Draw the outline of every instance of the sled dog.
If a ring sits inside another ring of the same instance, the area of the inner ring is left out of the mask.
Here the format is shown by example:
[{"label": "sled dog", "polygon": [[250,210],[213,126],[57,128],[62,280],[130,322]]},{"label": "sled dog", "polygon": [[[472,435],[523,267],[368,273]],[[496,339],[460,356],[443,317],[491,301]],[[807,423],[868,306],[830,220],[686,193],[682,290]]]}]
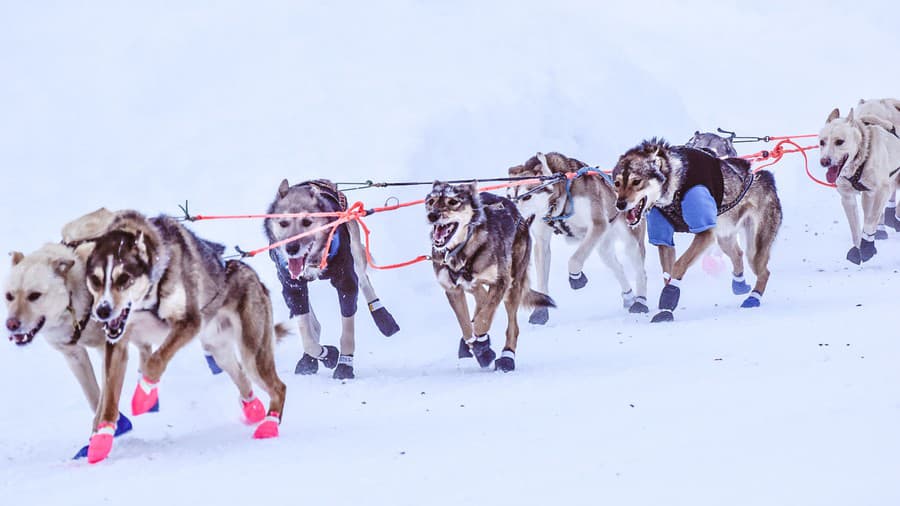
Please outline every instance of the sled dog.
[{"label": "sled dog", "polygon": [[723,137],[711,132],[702,132],[696,131],[691,138],[684,146],[688,147],[705,150],[720,158],[736,157],[737,153],[734,147],[732,138],[728,137]]},{"label": "sled dog", "polygon": [[[680,282],[688,269],[715,239],[732,262],[733,268],[732,290],[736,295],[751,292],[741,307],[758,307],[770,275],[768,263],[772,246],[782,220],[782,213],[772,174],[766,171],[752,172],[748,161],[738,158],[720,159],[703,150],[673,146],[655,138],[629,150],[619,158],[613,173],[617,196],[616,206],[625,216],[630,225],[637,226],[647,216],[649,241],[658,247],[660,261],[667,280],[660,297],[659,311],[651,321],[671,321],[680,297]],[[743,253],[738,242],[738,234],[742,235],[750,266],[757,278],[752,292],[743,277]],[[688,249],[675,261],[674,232],[689,232],[695,235]]]},{"label": "sled dog", "polygon": [[[900,128],[900,100],[889,98],[882,99],[861,99],[855,109],[857,117],[862,118],[873,116],[890,122],[895,132]],[[888,238],[887,232],[885,226],[889,226],[900,233],[900,218],[897,217],[896,200],[896,192],[890,194],[889,199],[885,208],[883,217],[876,230],[876,240],[883,240]]]},{"label": "sled dog", "polygon": [[[489,332],[499,302],[504,301],[508,320],[505,345],[500,358],[496,360],[495,369],[507,372],[515,370],[515,356],[518,334],[517,312],[520,305],[528,307],[555,307],[554,301],[548,296],[530,289],[528,279],[528,264],[531,246],[529,231],[530,220],[524,219],[510,200],[488,193],[478,193],[475,184],[452,185],[436,181],[425,200],[428,223],[432,226],[431,238],[433,267],[438,282],[444,290],[458,321],[462,334],[459,344],[458,357],[463,358],[474,356],[482,368],[488,367],[497,356],[491,348]],[[474,317],[470,317],[465,292],[471,293],[475,300]]]},{"label": "sled dog", "polygon": [[[869,260],[877,253],[875,242],[877,226],[883,215],[885,204],[897,187],[900,167],[900,138],[894,124],[880,117],[855,115],[852,108],[846,118],[841,118],[837,108],[831,112],[819,133],[820,163],[826,170],[826,180],[836,185],[849,225],[853,244],[845,258],[856,265]],[[862,205],[862,228],[857,203],[858,195]]]},{"label": "sled dog", "polygon": [[[614,207],[616,196],[611,183],[603,176],[595,174],[582,174],[570,180],[547,185],[523,185],[509,188],[507,195],[516,205],[522,216],[531,222],[530,230],[534,241],[533,257],[539,293],[548,293],[551,236],[557,234],[579,245],[568,261],[569,283],[572,289],[582,289],[589,280],[583,272],[584,263],[591,251],[596,251],[603,261],[611,270],[619,283],[624,306],[632,313],[647,313],[649,309],[646,304],[647,277],[644,265],[645,255],[644,235],[645,227],[643,223],[630,228],[623,217],[619,217]],[[587,168],[586,164],[558,153],[538,153],[523,164],[508,168],[510,177],[566,175]],[[616,254],[615,244],[622,244],[637,288],[633,288]],[[529,323],[544,324],[548,319],[548,309],[542,306],[535,309],[529,319]]]},{"label": "sled dog", "polygon": [[[118,413],[118,404],[128,358],[127,343],[133,339],[142,351],[140,369],[142,376],[132,398],[132,415],[139,415],[158,408],[158,382],[174,354],[202,331],[201,343],[239,388],[244,415],[248,423],[260,423],[253,434],[255,438],[277,437],[287,388],[277,375],[274,360],[275,330],[268,291],[251,268],[239,261],[222,261],[223,247],[199,238],[175,220],[166,216],[148,218],[135,211],[121,211],[116,214],[102,234],[86,243],[90,250],[83,270],[90,302],[90,313],[105,333],[103,384],[87,455],[90,462],[102,461],[109,454]],[[267,410],[253,393],[251,379],[264,388],[271,399]],[[235,355],[235,347],[240,351],[240,361]],[[150,353],[150,344],[159,345]],[[72,273],[80,276],[80,267]]]},{"label": "sled dog", "polygon": [[[326,368],[334,369],[333,376],[336,380],[354,378],[353,358],[355,350],[355,318],[359,290],[361,289],[377,326],[386,337],[400,330],[393,317],[381,303],[373,288],[366,272],[367,259],[358,223],[351,221],[338,226],[329,245],[330,228],[325,226],[337,218],[312,215],[266,218],[264,228],[270,244],[285,242],[269,252],[276,265],[284,299],[292,317],[299,316],[298,325],[304,351],[295,368],[296,374],[316,374],[320,360]],[[281,182],[267,214],[329,213],[347,210],[346,198],[331,181],[323,180],[307,181],[291,186],[286,179]],[[340,350],[333,345],[320,345],[321,327],[309,302],[308,283],[318,279],[328,279],[338,294],[342,319]],[[288,239],[323,226],[323,229],[286,243]],[[323,255],[327,257],[326,268],[319,268]]]}]

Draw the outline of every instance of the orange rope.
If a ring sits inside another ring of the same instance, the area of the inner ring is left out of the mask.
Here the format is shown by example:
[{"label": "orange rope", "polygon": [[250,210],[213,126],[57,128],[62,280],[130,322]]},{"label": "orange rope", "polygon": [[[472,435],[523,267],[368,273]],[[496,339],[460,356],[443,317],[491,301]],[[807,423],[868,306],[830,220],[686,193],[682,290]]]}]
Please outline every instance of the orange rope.
[{"label": "orange rope", "polygon": [[[777,137],[781,139],[771,151],[765,150],[740,157],[755,163],[770,159],[772,160],[753,169],[754,174],[781,161],[784,155],[790,153],[800,153],[804,159],[805,172],[812,181],[822,186],[833,188],[837,185],[819,179],[812,174],[809,168],[809,160],[806,151],[819,148],[819,145],[801,146],[795,142],[789,137]],[[796,136],[797,137],[818,137],[815,134]],[[784,145],[794,146],[795,149],[785,149]],[[775,136],[770,139],[776,139]]]}]

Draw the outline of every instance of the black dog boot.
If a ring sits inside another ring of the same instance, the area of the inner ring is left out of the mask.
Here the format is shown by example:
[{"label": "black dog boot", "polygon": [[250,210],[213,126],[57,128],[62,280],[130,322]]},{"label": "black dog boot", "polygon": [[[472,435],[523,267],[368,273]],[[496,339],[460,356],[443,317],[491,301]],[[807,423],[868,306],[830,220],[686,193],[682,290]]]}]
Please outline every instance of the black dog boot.
[{"label": "black dog boot", "polygon": [[588,280],[586,276],[583,272],[579,272],[574,274],[569,272],[569,282],[572,289],[577,290],[583,288],[587,284]]},{"label": "black dog boot", "polygon": [[668,322],[674,320],[673,312],[677,307],[680,297],[680,289],[678,285],[678,280],[672,279],[662,290],[659,301],[659,307],[660,311],[652,318],[651,322],[655,323],[660,322]]},{"label": "black dog boot", "polygon": [[868,240],[865,238],[861,239],[861,243],[859,248],[860,258],[861,262],[865,262],[871,259],[877,252],[873,236],[869,236]]},{"label": "black dog boot", "polygon": [[511,350],[505,348],[501,353],[501,357],[495,361],[495,370],[501,371],[505,373],[515,371],[515,352]]},{"label": "black dog boot", "polygon": [[534,309],[528,320],[529,324],[542,325],[546,324],[549,319],[549,312],[547,307],[539,307]]},{"label": "black dog boot", "polygon": [[889,206],[884,209],[884,225],[892,227],[896,231],[900,232],[900,219],[897,218],[896,211],[896,206],[893,207]]},{"label": "black dog boot", "polygon": [[887,240],[889,237],[884,224],[879,224],[877,227],[874,238],[877,240]]},{"label": "black dog boot", "polygon": [[318,360],[310,355],[305,353],[297,363],[295,369],[295,374],[304,375],[309,375],[316,374],[318,370]]},{"label": "black dog boot", "polygon": [[848,252],[846,258],[849,261],[854,264],[859,265],[861,264],[861,258],[860,249],[854,245]]},{"label": "black dog boot", "polygon": [[379,299],[375,299],[367,304],[377,327],[384,336],[391,336],[399,331],[399,327],[393,317],[381,303]]},{"label": "black dog boot", "polygon": [[642,296],[637,296],[629,308],[629,313],[634,314],[642,314],[649,313],[649,308],[647,305],[647,301],[646,297]]},{"label": "black dog boot", "polygon": [[472,353],[469,347],[464,338],[460,338],[458,354],[458,358],[460,359],[473,357]]},{"label": "black dog boot", "polygon": [[484,368],[489,367],[496,357],[495,352],[490,347],[490,338],[488,334],[476,337],[471,342],[471,350],[480,367]]},{"label": "black dog boot", "polygon": [[340,355],[337,366],[334,371],[332,378],[342,380],[355,378],[353,367],[353,355]]},{"label": "black dog boot", "polygon": [[340,355],[339,350],[334,346],[328,345],[324,345],[322,350],[318,358],[323,364],[326,368],[330,369],[334,369],[338,363]]}]

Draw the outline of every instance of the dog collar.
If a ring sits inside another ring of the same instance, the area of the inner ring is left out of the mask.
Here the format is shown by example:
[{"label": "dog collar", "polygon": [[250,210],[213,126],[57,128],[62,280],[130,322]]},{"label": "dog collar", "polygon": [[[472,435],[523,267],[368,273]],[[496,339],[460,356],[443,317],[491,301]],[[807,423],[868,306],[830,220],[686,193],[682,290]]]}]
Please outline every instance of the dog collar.
[{"label": "dog collar", "polygon": [[[67,306],[67,310],[70,314],[72,318],[73,331],[70,339],[68,343],[69,345],[73,345],[77,344],[90,319],[91,313],[90,311],[86,312],[85,316],[79,321],[76,315],[75,311],[71,303]],[[70,296],[70,300],[71,302],[71,294]]]}]

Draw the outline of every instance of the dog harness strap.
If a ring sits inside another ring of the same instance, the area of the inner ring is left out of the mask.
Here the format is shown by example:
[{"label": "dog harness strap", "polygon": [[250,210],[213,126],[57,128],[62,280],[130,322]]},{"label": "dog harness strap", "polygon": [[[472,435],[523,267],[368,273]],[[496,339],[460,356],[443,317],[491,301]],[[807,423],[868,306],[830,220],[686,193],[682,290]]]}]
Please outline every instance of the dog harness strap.
[{"label": "dog harness strap", "polygon": [[756,179],[756,175],[751,173],[745,178],[744,185],[741,192],[732,202],[723,205],[719,207],[718,215],[721,215],[729,211],[741,202],[746,195],[749,191],[753,183]]},{"label": "dog harness strap", "polygon": [[73,330],[70,340],[67,344],[74,345],[78,343],[83,332],[90,320],[91,312],[87,311],[84,317],[80,320],[77,319],[76,313],[72,305],[72,295],[70,292],[70,301],[66,309],[70,314],[72,318]]}]

